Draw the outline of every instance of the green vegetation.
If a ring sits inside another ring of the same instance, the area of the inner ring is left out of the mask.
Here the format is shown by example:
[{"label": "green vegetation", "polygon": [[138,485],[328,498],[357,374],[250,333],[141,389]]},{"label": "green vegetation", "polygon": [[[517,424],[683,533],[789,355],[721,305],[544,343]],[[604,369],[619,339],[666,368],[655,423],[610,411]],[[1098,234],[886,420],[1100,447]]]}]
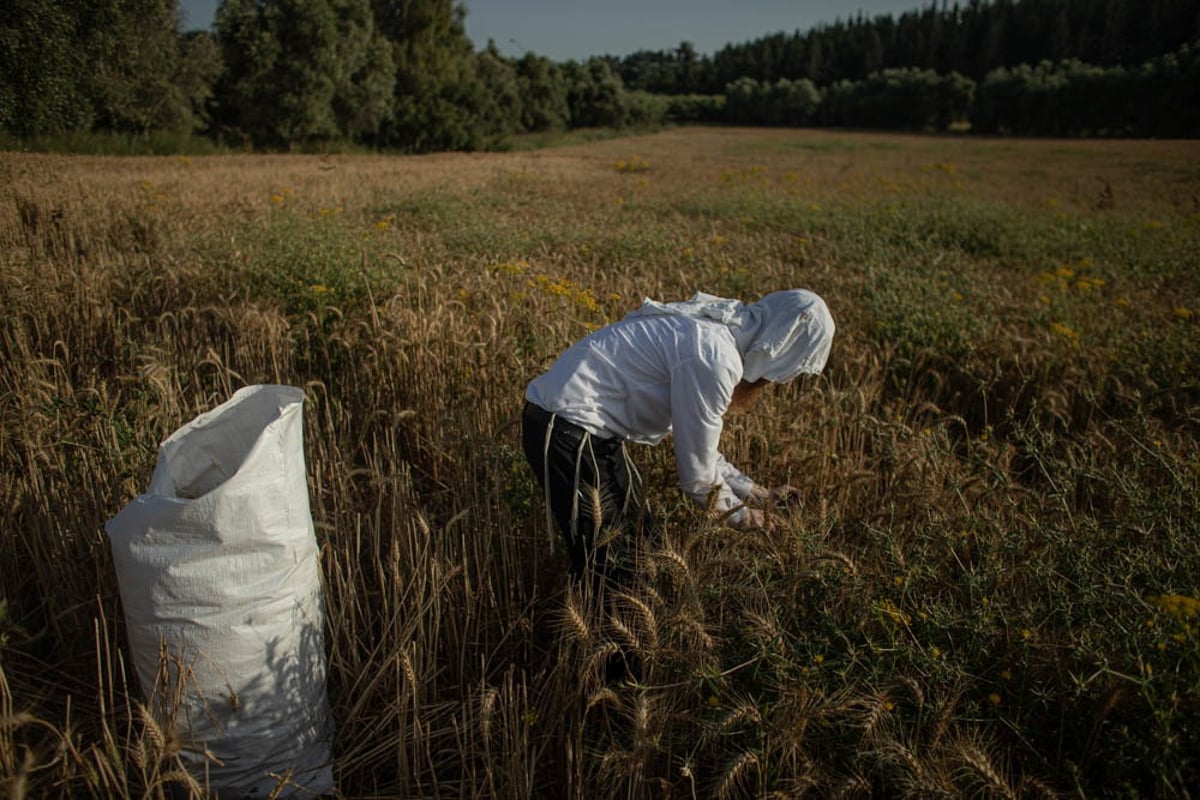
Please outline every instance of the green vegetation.
[{"label": "green vegetation", "polygon": [[670,51],[555,62],[534,53],[507,59],[492,42],[472,43],[465,34],[465,7],[446,0],[222,0],[211,31],[180,32],[178,0],[12,0],[0,12],[0,143],[12,149],[123,153],[202,153],[208,149],[300,152],[500,150],[574,130],[603,129],[650,131],[674,124],[805,126],[1032,135],[1192,137],[1200,130],[1195,98],[1200,92],[1200,0],[1155,0],[1134,6],[1125,0],[1001,0],[929,7],[900,15],[842,20],[804,32],[776,33],[707,56],[685,41]]},{"label": "green vegetation", "polygon": [[[309,486],[325,578],[336,779],[346,797],[834,796],[1187,797],[1200,779],[1200,460],[1200,275],[1200,216],[1182,198],[1199,192],[1190,142],[1052,142],[693,128],[517,153],[415,157],[334,155],[95,158],[0,154],[0,680],[0,791],[15,798],[193,794],[178,768],[183,744],[127,672],[122,613],[102,523],[147,486],[159,440],[247,383],[278,382],[305,388]],[[789,286],[808,286],[827,298],[840,330],[825,375],[775,391],[725,429],[724,453],[764,482],[798,485],[802,500],[767,534],[733,532],[680,498],[669,447],[633,449],[663,527],[661,540],[643,543],[638,581],[604,608],[566,586],[563,548],[550,549],[541,502],[516,441],[522,389],[568,342],[652,297],[670,299],[705,290],[750,298]],[[640,681],[605,683],[603,663],[619,650],[640,656]]]}]

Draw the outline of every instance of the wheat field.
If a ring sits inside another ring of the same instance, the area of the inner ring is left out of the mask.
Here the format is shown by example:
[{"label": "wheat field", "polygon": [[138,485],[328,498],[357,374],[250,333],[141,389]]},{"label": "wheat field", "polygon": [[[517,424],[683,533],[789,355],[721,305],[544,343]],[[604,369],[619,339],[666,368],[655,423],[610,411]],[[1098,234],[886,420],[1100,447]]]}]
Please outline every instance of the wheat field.
[{"label": "wheat field", "polygon": [[[1028,140],[691,128],[521,152],[429,155],[240,155],[106,158],[0,153],[0,795],[11,797],[202,797],[205,788],[181,769],[181,742],[134,680],[104,522],[146,487],[160,440],[246,384],[281,383],[303,387],[309,488],[324,580],[335,777],[343,797],[1032,797],[1194,797],[1200,779],[1200,144],[1193,142]],[[797,485],[802,501],[767,533],[734,532],[681,499],[669,446],[633,449],[663,529],[661,541],[642,543],[636,582],[601,607],[567,584],[564,548],[551,546],[541,499],[520,451],[518,421],[524,386],[574,339],[652,299],[681,299],[699,290],[746,300],[789,287],[808,287],[826,298],[839,330],[823,376],[775,389],[725,428],[723,453],[762,483]],[[635,652],[644,666],[639,681],[606,682],[603,665],[613,652]]]}]

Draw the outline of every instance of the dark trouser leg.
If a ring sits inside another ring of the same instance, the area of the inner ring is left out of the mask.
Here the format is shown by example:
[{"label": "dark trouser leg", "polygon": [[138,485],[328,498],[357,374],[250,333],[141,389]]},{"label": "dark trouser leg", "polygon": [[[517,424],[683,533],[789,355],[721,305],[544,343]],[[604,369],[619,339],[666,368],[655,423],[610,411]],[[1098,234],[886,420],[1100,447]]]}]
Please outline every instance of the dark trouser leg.
[{"label": "dark trouser leg", "polygon": [[635,474],[631,474],[622,443],[618,440],[595,437],[569,422],[552,416],[535,405],[527,404],[522,419],[522,446],[536,478],[546,494],[552,515],[567,544],[573,574],[577,579],[590,572],[621,581],[622,565],[611,566],[609,548],[631,549],[630,537],[635,534],[640,513],[640,491]]}]

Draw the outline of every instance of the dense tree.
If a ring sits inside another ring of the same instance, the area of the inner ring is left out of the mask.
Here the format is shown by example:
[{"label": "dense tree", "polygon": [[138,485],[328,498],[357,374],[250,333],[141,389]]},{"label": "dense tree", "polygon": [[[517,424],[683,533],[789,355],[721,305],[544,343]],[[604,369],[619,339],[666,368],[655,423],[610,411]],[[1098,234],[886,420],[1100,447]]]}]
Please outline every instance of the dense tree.
[{"label": "dense tree", "polygon": [[567,127],[570,117],[570,111],[567,100],[567,84],[562,69],[548,58],[530,52],[517,61],[515,66],[520,96],[521,119],[520,124],[521,130],[533,132]]},{"label": "dense tree", "polygon": [[698,56],[692,43],[684,40],[676,51],[677,73],[677,78],[675,82],[675,93],[684,94],[692,93],[696,91],[698,72]]},{"label": "dense tree", "polygon": [[1118,66],[1106,68],[1070,60],[996,69],[981,82],[971,116],[973,128],[982,132],[1048,135],[1127,135],[1194,136],[1200,133],[1200,112],[1195,99],[1200,96],[1200,47],[1193,44],[1134,68]]},{"label": "dense tree", "polygon": [[211,128],[215,87],[224,70],[219,46],[213,36],[205,31],[192,31],[180,38],[180,54],[175,79],[189,116],[189,129],[203,133]]},{"label": "dense tree", "polygon": [[371,139],[381,128],[392,112],[394,100],[395,71],[392,47],[376,26],[373,13],[367,2],[340,0],[335,5],[337,12],[337,30],[334,44],[336,73],[332,104],[339,131],[353,138]]},{"label": "dense tree", "polygon": [[87,67],[82,76],[81,91],[91,99],[97,126],[108,130],[142,133],[155,129],[176,130],[190,126],[190,110],[174,80],[179,57],[178,40],[179,19],[175,0],[73,0],[62,5],[76,7],[82,51],[87,59]]},{"label": "dense tree", "polygon": [[568,102],[572,127],[622,127],[626,122],[628,108],[622,80],[604,59],[594,58],[583,64],[568,62],[564,67],[568,88]]},{"label": "dense tree", "polygon": [[448,83],[459,82],[469,77],[472,69],[473,47],[465,32],[465,9],[451,0],[371,0],[378,28],[392,45],[398,78],[396,88],[399,93],[410,92],[433,79],[440,79]]},{"label": "dense tree", "polygon": [[113,131],[143,133],[153,129],[179,129],[190,125],[190,111],[182,91],[175,83],[179,54],[177,38],[178,23],[175,0],[10,0],[0,11],[0,124],[21,136],[97,127]]},{"label": "dense tree", "polygon": [[302,0],[225,0],[218,10],[215,22],[227,70],[222,92],[225,120],[259,144],[279,145],[320,138],[332,138],[337,132],[333,109],[335,61],[334,44],[336,28],[333,10],[325,0],[310,2]]},{"label": "dense tree", "polygon": [[477,56],[475,63],[475,72],[479,89],[479,96],[476,106],[477,126],[483,147],[502,142],[519,129],[523,114],[520,84],[515,66],[498,52],[493,41],[489,43],[488,47]]},{"label": "dense tree", "polygon": [[450,0],[371,0],[378,26],[391,45],[395,70],[395,113],[383,130],[382,143],[416,151],[471,148],[479,138],[472,128],[470,109],[479,105],[473,47],[465,32],[465,9]]},{"label": "dense tree", "polygon": [[225,0],[217,11],[216,26],[227,74],[222,90],[224,120],[257,143],[277,146],[375,133],[386,117],[392,89],[392,63],[389,51],[376,29],[367,0]]},{"label": "dense tree", "polygon": [[813,121],[820,102],[820,95],[813,83],[805,78],[794,82],[785,78],[773,83],[761,83],[751,78],[743,77],[727,86],[725,94],[725,116],[728,121],[738,124],[773,125],[778,126],[800,126],[809,124]]},{"label": "dense tree", "polygon": [[85,62],[78,48],[77,21],[70,11],[54,0],[8,0],[0,9],[0,126],[20,136],[67,131],[90,126],[92,117],[90,105],[82,93],[80,82]]},{"label": "dense tree", "polygon": [[888,69],[874,74],[861,81],[841,81],[826,89],[822,96],[820,120],[828,125],[910,130],[945,130],[952,122],[967,119],[976,85],[970,79],[956,73],[941,75],[931,70],[903,69]]}]

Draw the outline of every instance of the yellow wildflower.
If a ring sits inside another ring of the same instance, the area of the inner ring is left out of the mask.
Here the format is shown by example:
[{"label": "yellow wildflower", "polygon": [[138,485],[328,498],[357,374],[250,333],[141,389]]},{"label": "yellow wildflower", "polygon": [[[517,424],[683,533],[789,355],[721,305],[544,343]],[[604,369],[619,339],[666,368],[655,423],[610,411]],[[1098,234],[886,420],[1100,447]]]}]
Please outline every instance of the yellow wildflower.
[{"label": "yellow wildflower", "polygon": [[1075,345],[1079,345],[1080,337],[1079,333],[1063,323],[1057,322],[1052,322],[1050,327],[1052,331],[1058,335],[1063,337]]},{"label": "yellow wildflower", "polygon": [[1200,615],[1200,599],[1185,595],[1176,594],[1172,595],[1165,595],[1149,596],[1146,600],[1176,618],[1192,618]]},{"label": "yellow wildflower", "polygon": [[911,622],[911,616],[901,610],[889,600],[884,600],[879,604],[878,609],[881,614],[891,620],[893,623],[907,625]]},{"label": "yellow wildflower", "polygon": [[621,173],[643,172],[649,169],[649,164],[644,159],[635,156],[629,159],[619,159],[615,164],[616,170]]}]

